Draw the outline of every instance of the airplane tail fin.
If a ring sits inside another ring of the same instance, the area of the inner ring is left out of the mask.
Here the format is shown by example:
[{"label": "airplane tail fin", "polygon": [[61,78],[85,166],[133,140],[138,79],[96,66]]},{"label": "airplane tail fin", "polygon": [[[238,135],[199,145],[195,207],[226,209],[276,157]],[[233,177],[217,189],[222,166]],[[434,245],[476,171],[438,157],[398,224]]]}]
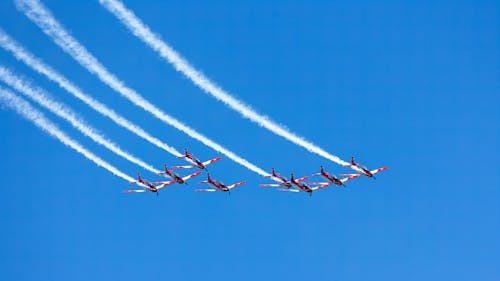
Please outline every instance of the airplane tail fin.
[{"label": "airplane tail fin", "polygon": [[344,164],[342,165],[345,167],[351,167],[355,165],[356,165],[355,161],[353,156],[352,155],[350,163]]},{"label": "airplane tail fin", "polygon": [[201,184],[208,184],[210,181],[211,180],[210,175],[211,174],[207,173],[207,179],[199,182]]},{"label": "airplane tail fin", "polygon": [[188,152],[187,148],[185,148],[184,153],[184,155],[175,156],[178,158],[184,158],[188,156]]},{"label": "airplane tail fin", "polygon": [[156,174],[160,175],[168,175],[168,168],[166,164],[164,164],[164,171],[161,171]]}]

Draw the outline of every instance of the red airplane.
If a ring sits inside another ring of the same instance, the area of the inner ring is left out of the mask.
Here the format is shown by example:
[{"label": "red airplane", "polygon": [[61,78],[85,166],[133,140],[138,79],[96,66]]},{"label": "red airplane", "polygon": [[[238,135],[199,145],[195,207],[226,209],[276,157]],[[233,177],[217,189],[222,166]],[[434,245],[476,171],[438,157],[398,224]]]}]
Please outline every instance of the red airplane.
[{"label": "red airplane", "polygon": [[174,166],[171,168],[178,169],[189,168],[193,168],[206,169],[206,166],[222,159],[221,157],[217,157],[213,159],[202,162],[198,159],[193,156],[193,154],[188,153],[188,149],[185,149],[185,151],[184,155],[178,156],[176,157],[179,158],[183,158],[187,161],[193,165],[179,166]]},{"label": "red airplane", "polygon": [[370,171],[369,169],[364,166],[363,166],[356,162],[355,161],[354,157],[352,157],[351,160],[351,164],[348,164],[344,166],[349,167],[360,173],[361,174],[341,174],[341,176],[345,176],[349,177],[357,175],[363,175],[375,179],[375,174],[377,173],[388,169],[388,167],[386,166]]},{"label": "red airplane", "polygon": [[166,182],[150,182],[143,178],[141,178],[141,176],[138,172],[138,179],[139,180],[130,182],[131,184],[135,184],[143,188],[144,189],[132,190],[125,190],[123,191],[128,193],[130,192],[134,193],[141,192],[155,192],[158,196],[158,191],[162,188],[171,184],[175,182],[176,181]]},{"label": "red airplane", "polygon": [[164,166],[164,172],[159,172],[158,175],[159,175],[171,178],[171,179],[180,184],[185,184],[187,180],[192,178],[196,176],[201,174],[202,172],[199,171],[184,177],[181,177],[172,170],[168,170],[168,168],[166,164]]},{"label": "red airplane", "polygon": [[270,175],[264,176],[265,178],[269,178],[279,183],[277,184],[260,184],[260,186],[267,187],[274,187],[285,186],[289,188],[293,186],[292,185],[290,181],[278,173],[276,173],[274,168],[272,168],[272,174]]},{"label": "red airplane", "polygon": [[278,188],[279,191],[292,192],[305,192],[309,194],[311,197],[313,191],[327,187],[329,184],[322,185],[314,187],[309,186],[305,183],[302,181],[308,178],[307,176],[297,179],[294,178],[294,174],[292,172],[290,179],[290,181],[293,186],[297,188],[297,189]]},{"label": "red airplane", "polygon": [[247,183],[244,181],[230,185],[229,186],[225,185],[221,182],[216,181],[211,178],[209,172],[207,175],[207,180],[200,182],[203,183],[210,184],[210,185],[214,187],[215,188],[209,189],[197,189],[194,191],[199,192],[218,192],[216,191],[228,192],[230,195],[230,190],[236,187]]},{"label": "red airplane", "polygon": [[315,176],[321,176],[327,180],[329,181],[325,183],[312,183],[312,182],[309,184],[320,184],[322,185],[329,184],[327,185],[334,184],[338,186],[345,186],[345,182],[361,176],[358,174],[350,176],[340,179],[336,177],[336,176],[325,171],[323,166],[320,166],[320,173],[316,173],[312,175]]}]

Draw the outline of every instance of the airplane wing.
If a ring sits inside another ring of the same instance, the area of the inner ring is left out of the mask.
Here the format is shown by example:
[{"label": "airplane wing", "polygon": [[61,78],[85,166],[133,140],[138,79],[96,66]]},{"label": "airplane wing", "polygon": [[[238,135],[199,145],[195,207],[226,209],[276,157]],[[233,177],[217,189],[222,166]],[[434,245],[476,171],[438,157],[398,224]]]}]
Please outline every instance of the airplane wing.
[{"label": "airplane wing", "polygon": [[169,182],[161,181],[159,182],[150,182],[150,184],[157,185],[161,185],[166,183],[170,183]]},{"label": "airplane wing", "polygon": [[184,169],[195,168],[195,166],[191,165],[187,165],[183,166],[172,166],[172,168],[177,169]]},{"label": "airplane wing", "polygon": [[295,181],[300,182],[309,178],[309,176],[305,176],[301,178],[299,178]]},{"label": "airplane wing", "polygon": [[194,177],[201,174],[203,172],[198,171],[198,172],[191,174],[182,178],[184,181],[185,181]]},{"label": "airplane wing", "polygon": [[207,166],[208,165],[213,163],[222,159],[221,157],[218,157],[210,160],[206,160],[208,161],[203,162],[203,165]]},{"label": "airplane wing", "polygon": [[369,172],[373,173],[371,174],[374,174],[388,169],[388,167],[386,166],[379,168]]},{"label": "airplane wing", "polygon": [[160,172],[158,172],[157,175],[166,177],[170,178],[172,177],[165,172],[163,171]]},{"label": "airplane wing", "polygon": [[159,184],[155,187],[159,190],[162,188],[175,183],[177,182],[174,180],[173,180],[169,182],[165,182],[153,183],[151,184]]},{"label": "airplane wing", "polygon": [[340,176],[343,176],[349,178],[355,178],[361,176],[361,174],[340,174]]},{"label": "airplane wing", "polygon": [[165,177],[169,179],[171,179],[173,178],[169,175],[165,173],[158,173],[159,176]]},{"label": "airplane wing", "polygon": [[329,184],[329,182],[309,182],[310,185],[325,185]]},{"label": "airplane wing", "polygon": [[312,174],[312,176],[320,176],[323,174],[319,173],[316,173]]},{"label": "airplane wing", "polygon": [[292,189],[278,188],[277,190],[285,192],[294,192],[296,193],[301,191],[297,189]]},{"label": "airplane wing", "polygon": [[329,186],[329,184],[325,184],[327,185],[316,186],[318,187],[312,187],[311,189],[314,191],[320,189],[325,188]]},{"label": "airplane wing", "polygon": [[246,184],[246,182],[244,181],[237,183],[227,186],[229,190],[230,189],[231,189],[241,185]]},{"label": "airplane wing", "polygon": [[279,187],[283,185],[279,184],[260,184],[260,186],[265,187]]},{"label": "airplane wing", "polygon": [[214,189],[196,189],[195,192],[215,192],[218,190]]},{"label": "airplane wing", "polygon": [[354,179],[362,175],[359,174],[353,174],[349,176],[348,176],[339,180],[343,183],[350,180]]},{"label": "airplane wing", "polygon": [[[370,171],[372,174],[375,174],[388,169],[388,168],[389,167],[386,166]],[[355,178],[360,176],[362,174],[341,174],[341,176],[344,176],[349,178],[348,180]]]},{"label": "airplane wing", "polygon": [[125,190],[122,192],[129,193],[135,193],[146,192],[146,190],[142,189],[140,190]]}]

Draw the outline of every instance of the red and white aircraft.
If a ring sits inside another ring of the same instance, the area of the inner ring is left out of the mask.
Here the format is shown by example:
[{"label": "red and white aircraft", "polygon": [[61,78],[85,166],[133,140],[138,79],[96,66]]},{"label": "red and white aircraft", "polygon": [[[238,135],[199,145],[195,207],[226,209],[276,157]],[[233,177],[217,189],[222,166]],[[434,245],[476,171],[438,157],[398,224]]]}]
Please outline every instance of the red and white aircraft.
[{"label": "red and white aircraft", "polygon": [[272,174],[267,176],[263,176],[266,178],[269,178],[279,183],[275,184],[260,184],[260,186],[267,187],[274,187],[285,186],[288,188],[292,187],[292,185],[290,181],[278,173],[276,173],[274,168],[272,168]]},{"label": "red and white aircraft", "polygon": [[194,191],[199,192],[218,192],[216,191],[228,192],[230,195],[230,190],[236,187],[247,183],[244,181],[230,185],[229,186],[225,185],[221,182],[216,181],[211,178],[209,172],[207,175],[207,180],[200,182],[203,183],[210,184],[210,185],[214,187],[215,188],[209,189],[197,189]]},{"label": "red and white aircraft", "polygon": [[213,159],[202,162],[198,159],[193,156],[193,154],[188,153],[188,149],[185,149],[185,151],[184,155],[178,156],[176,157],[179,158],[183,158],[187,161],[193,165],[179,166],[174,166],[171,168],[178,169],[189,168],[193,168],[206,169],[206,166],[222,159],[221,157],[217,157]]},{"label": "red and white aircraft", "polygon": [[166,164],[164,166],[164,172],[159,172],[158,175],[168,177],[172,179],[174,181],[180,184],[187,184],[186,181],[196,176],[201,174],[203,172],[199,171],[184,177],[181,177],[172,170],[168,170],[168,168]]},{"label": "red and white aircraft", "polygon": [[322,185],[329,184],[327,185],[334,184],[338,186],[345,186],[344,182],[351,180],[360,176],[359,174],[352,175],[341,179],[337,178],[336,176],[325,171],[323,166],[320,166],[320,173],[316,173],[312,175],[315,176],[321,176],[327,180],[328,180],[328,182],[314,183],[309,183],[312,184],[320,184]]},{"label": "red and white aircraft", "polygon": [[139,180],[130,182],[131,184],[135,184],[143,188],[144,189],[132,190],[125,190],[123,191],[128,193],[130,192],[134,193],[141,192],[155,192],[158,196],[158,192],[160,189],[173,183],[175,183],[175,181],[165,182],[150,182],[143,178],[142,179],[139,173],[138,175],[138,179]]},{"label": "red and white aircraft", "polygon": [[351,164],[346,165],[344,166],[349,167],[360,173],[361,174],[341,174],[341,176],[345,176],[349,177],[357,175],[363,175],[371,178],[375,178],[375,174],[388,169],[388,167],[386,166],[370,171],[367,167],[363,166],[356,162],[355,161],[354,157],[352,157],[351,160]]},{"label": "red and white aircraft", "polygon": [[329,184],[322,185],[314,187],[311,187],[306,184],[303,181],[310,177],[307,176],[297,179],[294,178],[294,174],[292,172],[290,179],[291,184],[295,187],[298,189],[295,189],[278,188],[279,191],[290,192],[305,192],[309,194],[311,196],[313,191],[327,187]]}]

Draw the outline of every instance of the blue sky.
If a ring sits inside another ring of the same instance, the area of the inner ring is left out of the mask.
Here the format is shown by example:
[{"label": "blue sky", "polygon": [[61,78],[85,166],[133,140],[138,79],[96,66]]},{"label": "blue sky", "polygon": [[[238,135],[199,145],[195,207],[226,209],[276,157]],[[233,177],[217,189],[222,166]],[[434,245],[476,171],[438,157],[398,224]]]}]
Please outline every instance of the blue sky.
[{"label": "blue sky", "polygon": [[[309,196],[261,189],[258,185],[266,180],[225,158],[210,168],[213,176],[227,183],[245,180],[249,182],[230,194],[198,194],[192,191],[197,184],[164,189],[159,197],[149,194],[122,194],[130,185],[83,158],[5,107],[0,110],[2,190],[0,201],[0,280],[107,280],[168,279],[185,280],[212,279],[365,280],[496,280],[500,279],[500,194],[499,171],[500,115],[500,49],[499,4],[494,1],[343,2],[319,1],[241,1],[135,1],[124,3],[194,65],[219,85],[266,115],[345,160],[354,155],[368,167],[390,166],[376,181],[364,178],[350,182],[347,189],[329,188]],[[310,175],[322,165],[335,174],[350,171],[310,153],[244,119],[197,88],[136,38],[96,1],[49,1],[43,2],[69,31],[117,76],[159,107],[264,169],[275,167],[284,174]],[[69,57],[19,11],[11,0],[0,2],[0,27],[34,53],[92,95],[178,149],[188,148],[203,160],[219,154],[148,115],[108,88]],[[180,161],[120,128],[1,50],[0,61],[64,102],[125,149],[159,168],[165,163],[177,165]],[[47,116],[88,148],[133,177],[139,171],[152,180],[156,177],[94,144],[48,111]]]}]

